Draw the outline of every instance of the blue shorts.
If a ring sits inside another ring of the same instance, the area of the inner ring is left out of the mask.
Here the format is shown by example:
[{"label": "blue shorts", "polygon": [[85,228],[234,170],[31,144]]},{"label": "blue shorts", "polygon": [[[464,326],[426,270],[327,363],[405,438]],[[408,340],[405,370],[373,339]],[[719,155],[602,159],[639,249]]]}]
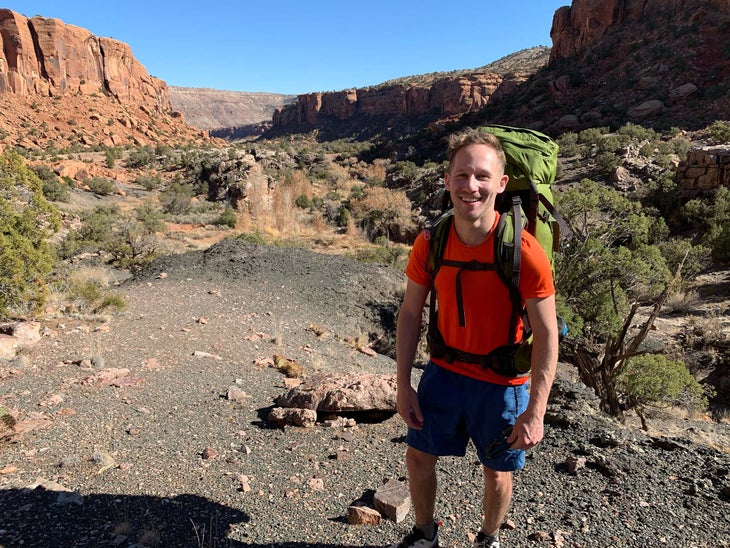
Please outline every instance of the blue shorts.
[{"label": "blue shorts", "polygon": [[437,456],[464,456],[470,438],[474,444],[480,462],[488,468],[498,471],[513,471],[523,468],[525,463],[525,454],[524,450],[510,449],[505,440],[517,417],[526,410],[529,397],[527,385],[506,386],[490,383],[455,373],[429,362],[422,375],[418,388],[419,403],[423,417],[423,430],[408,429],[406,439],[408,445],[425,453]]}]

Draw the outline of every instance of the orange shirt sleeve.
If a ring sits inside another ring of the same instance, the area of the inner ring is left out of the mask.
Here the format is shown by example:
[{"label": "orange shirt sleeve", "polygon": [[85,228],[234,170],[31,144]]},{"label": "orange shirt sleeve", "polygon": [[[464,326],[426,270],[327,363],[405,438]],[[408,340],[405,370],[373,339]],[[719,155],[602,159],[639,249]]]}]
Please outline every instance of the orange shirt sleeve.
[{"label": "orange shirt sleeve", "polygon": [[428,271],[429,249],[429,242],[425,237],[423,230],[417,237],[412,247],[408,263],[405,271],[408,278],[414,282],[422,286],[431,286],[432,280],[430,273]]}]

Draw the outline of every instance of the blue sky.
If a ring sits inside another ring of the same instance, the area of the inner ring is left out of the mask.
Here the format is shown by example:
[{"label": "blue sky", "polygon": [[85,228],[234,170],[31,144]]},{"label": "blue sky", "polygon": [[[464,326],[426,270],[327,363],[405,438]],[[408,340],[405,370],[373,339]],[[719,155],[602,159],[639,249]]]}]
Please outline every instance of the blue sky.
[{"label": "blue sky", "polygon": [[203,87],[225,90],[290,94],[339,90],[378,84],[397,77],[480,67],[516,51],[540,45],[552,46],[549,34],[555,9],[570,4],[570,0],[461,0],[457,2],[370,0],[360,2],[313,0],[209,0],[205,3],[182,0],[7,0],[0,5],[29,17],[36,15],[61,19],[66,23],[85,28],[95,35],[115,38],[130,45],[135,56],[152,75],[162,79],[172,86]]}]

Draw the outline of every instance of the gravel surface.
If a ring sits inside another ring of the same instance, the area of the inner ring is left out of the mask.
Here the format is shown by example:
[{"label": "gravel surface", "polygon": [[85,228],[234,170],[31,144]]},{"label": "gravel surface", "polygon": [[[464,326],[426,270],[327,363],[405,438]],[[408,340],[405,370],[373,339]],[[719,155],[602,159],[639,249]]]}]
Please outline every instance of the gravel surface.
[{"label": "gravel surface", "polygon": [[[61,319],[44,322],[45,336],[12,362],[0,365],[0,404],[13,412],[22,433],[0,438],[0,546],[161,546],[344,547],[388,545],[410,529],[412,516],[399,524],[387,519],[372,527],[347,524],[347,507],[357,500],[371,500],[375,490],[387,479],[405,480],[405,428],[397,416],[349,427],[271,428],[265,420],[276,396],[286,391],[284,374],[265,364],[275,353],[300,362],[309,376],[315,372],[396,372],[392,355],[393,323],[404,281],[401,272],[295,249],[267,248],[228,239],[206,250],[164,258],[117,288],[128,304],[126,311],[105,319]],[[655,546],[730,547],[730,436],[727,425],[698,421],[651,422],[656,431],[646,432],[602,417],[592,394],[573,379],[571,368],[561,367],[548,410],[546,440],[528,455],[526,469],[516,474],[514,501],[502,538],[504,547],[650,547]],[[464,459],[444,458],[439,465],[439,505],[441,547],[469,546],[480,520],[481,471],[472,449]],[[369,339],[380,353],[373,357],[357,350],[354,340]],[[232,385],[246,393],[240,400],[226,397]]]}]

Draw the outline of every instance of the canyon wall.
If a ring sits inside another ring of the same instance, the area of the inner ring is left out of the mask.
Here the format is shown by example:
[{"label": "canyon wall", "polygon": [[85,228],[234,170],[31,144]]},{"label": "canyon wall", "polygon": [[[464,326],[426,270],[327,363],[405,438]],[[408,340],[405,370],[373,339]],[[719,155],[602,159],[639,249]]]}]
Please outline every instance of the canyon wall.
[{"label": "canyon wall", "polygon": [[62,20],[37,16],[29,18],[8,9],[0,9],[0,93],[10,93],[22,96],[50,96],[106,94],[125,104],[139,104],[155,110],[165,111],[171,108],[166,83],[149,75],[143,65],[137,61],[128,45],[114,39],[94,36],[88,30],[66,24]]}]

